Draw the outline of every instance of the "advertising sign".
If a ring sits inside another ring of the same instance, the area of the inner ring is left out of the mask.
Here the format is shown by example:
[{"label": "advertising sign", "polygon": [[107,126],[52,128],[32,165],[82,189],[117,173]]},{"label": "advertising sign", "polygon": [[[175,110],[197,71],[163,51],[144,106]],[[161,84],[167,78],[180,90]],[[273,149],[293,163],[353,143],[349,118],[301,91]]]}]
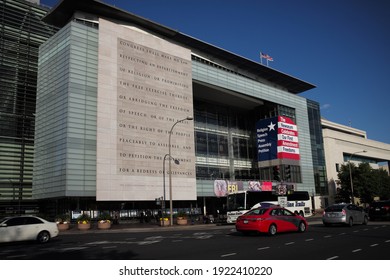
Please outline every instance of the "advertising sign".
[{"label": "advertising sign", "polygon": [[298,131],[296,125],[291,118],[281,116],[271,118],[258,121],[256,126],[258,157],[258,162],[279,159],[283,159],[300,160],[298,136]]}]

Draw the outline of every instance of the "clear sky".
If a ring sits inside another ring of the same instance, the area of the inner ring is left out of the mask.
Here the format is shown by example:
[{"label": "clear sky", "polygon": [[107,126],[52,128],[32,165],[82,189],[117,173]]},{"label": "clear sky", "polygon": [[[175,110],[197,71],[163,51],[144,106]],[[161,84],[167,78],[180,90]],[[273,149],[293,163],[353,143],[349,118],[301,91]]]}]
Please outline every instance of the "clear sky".
[{"label": "clear sky", "polygon": [[[385,0],[211,0],[107,0],[104,2],[158,23],[200,40],[260,63],[260,51],[271,56],[274,61],[268,64],[271,68],[315,85],[315,89],[305,92],[302,96],[320,103],[322,116],[330,121],[349,126],[366,131],[369,139],[390,144],[390,1]],[[60,0],[40,0],[42,4],[53,6]]]}]

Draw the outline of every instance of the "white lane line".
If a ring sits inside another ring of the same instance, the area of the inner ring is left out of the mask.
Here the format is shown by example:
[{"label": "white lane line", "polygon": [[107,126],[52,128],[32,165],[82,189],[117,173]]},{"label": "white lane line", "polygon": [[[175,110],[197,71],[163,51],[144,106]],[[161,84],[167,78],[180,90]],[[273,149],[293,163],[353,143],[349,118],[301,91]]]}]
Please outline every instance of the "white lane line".
[{"label": "white lane line", "polygon": [[262,247],[260,248],[256,249],[258,250],[265,250],[271,248],[269,247]]},{"label": "white lane line", "polygon": [[236,255],[236,253],[231,253],[227,254],[221,255],[222,258]]},{"label": "white lane line", "polygon": [[377,244],[373,244],[369,246],[371,247],[374,247],[380,245],[376,243]]},{"label": "white lane line", "polygon": [[329,258],[326,260],[331,260],[339,258],[339,256],[334,256]]},{"label": "white lane line", "polygon": [[361,251],[363,249],[356,249],[351,252],[354,253]]},{"label": "white lane line", "polygon": [[19,255],[7,256],[7,259],[11,259],[16,258],[25,257],[28,255],[23,254],[21,255]]},{"label": "white lane line", "polygon": [[309,239],[304,240],[307,242],[309,242],[315,240],[312,238]]},{"label": "white lane line", "polygon": [[389,243],[390,241],[390,240],[386,240],[385,243]]},{"label": "white lane line", "polygon": [[331,235],[328,235],[324,236],[324,238],[329,238],[333,236]]},{"label": "white lane line", "polygon": [[285,243],[285,245],[291,245],[295,243],[296,242],[287,242],[289,243]]}]

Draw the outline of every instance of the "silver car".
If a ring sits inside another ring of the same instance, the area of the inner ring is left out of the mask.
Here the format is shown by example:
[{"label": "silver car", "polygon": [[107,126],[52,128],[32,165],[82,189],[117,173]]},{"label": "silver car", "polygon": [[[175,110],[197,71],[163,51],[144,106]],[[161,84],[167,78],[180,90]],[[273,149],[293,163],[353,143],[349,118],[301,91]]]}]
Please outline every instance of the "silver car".
[{"label": "silver car", "polygon": [[333,224],[345,224],[351,226],[355,224],[362,224],[366,225],[368,222],[368,216],[364,209],[353,204],[345,203],[335,204],[328,207],[324,210],[322,220],[323,224],[326,226]]}]

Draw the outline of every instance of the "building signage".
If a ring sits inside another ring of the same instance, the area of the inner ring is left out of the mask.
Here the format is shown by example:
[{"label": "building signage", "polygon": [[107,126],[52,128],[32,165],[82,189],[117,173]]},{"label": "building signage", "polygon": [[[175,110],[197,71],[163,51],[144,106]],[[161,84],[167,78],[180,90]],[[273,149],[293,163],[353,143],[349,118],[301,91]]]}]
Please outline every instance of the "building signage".
[{"label": "building signage", "polygon": [[278,159],[284,159],[299,160],[300,158],[297,126],[291,118],[281,116],[271,118],[258,121],[256,127],[257,138],[258,158],[258,162]]},{"label": "building signage", "polygon": [[[191,51],[133,27],[119,25],[100,18],[99,31],[99,49],[97,133],[97,200],[155,200],[155,198],[164,196],[169,199],[169,163],[172,158],[179,161],[179,166],[172,161],[172,200],[196,200],[194,132],[193,121],[184,121],[188,116],[193,117],[192,76]],[[169,147],[169,133],[174,124],[181,120],[171,135],[171,150]],[[171,159],[167,156],[170,149]]]}]

